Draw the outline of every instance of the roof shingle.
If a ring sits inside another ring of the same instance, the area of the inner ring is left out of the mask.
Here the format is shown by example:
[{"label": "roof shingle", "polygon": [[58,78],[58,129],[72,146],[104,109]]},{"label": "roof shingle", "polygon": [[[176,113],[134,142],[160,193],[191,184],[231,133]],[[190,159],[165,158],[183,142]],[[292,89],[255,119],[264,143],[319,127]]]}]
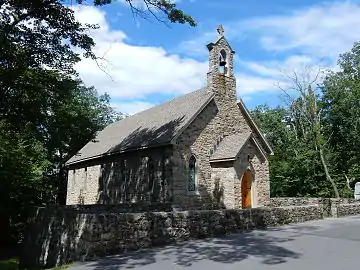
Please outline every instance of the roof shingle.
[{"label": "roof shingle", "polygon": [[245,132],[243,133],[239,133],[227,136],[223,139],[216,150],[212,155],[210,158],[210,161],[214,161],[228,159],[234,159],[240,151],[241,149],[248,140],[250,137],[252,133],[250,132]]},{"label": "roof shingle", "polygon": [[214,95],[205,88],[203,88],[159,105],[109,125],[96,136],[95,140],[89,142],[75,155],[66,162],[67,165],[109,154],[117,152],[121,152],[133,149],[144,148],[152,146],[168,144],[177,135],[183,130],[212,99]]}]

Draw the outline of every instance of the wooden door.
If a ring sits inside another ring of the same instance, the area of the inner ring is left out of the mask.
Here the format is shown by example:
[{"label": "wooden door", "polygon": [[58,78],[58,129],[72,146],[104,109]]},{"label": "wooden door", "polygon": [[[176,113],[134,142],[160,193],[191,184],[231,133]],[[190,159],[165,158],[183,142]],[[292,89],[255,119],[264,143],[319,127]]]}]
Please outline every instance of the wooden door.
[{"label": "wooden door", "polygon": [[243,176],[242,179],[241,191],[242,195],[242,208],[251,208],[251,176],[249,171],[246,171]]}]

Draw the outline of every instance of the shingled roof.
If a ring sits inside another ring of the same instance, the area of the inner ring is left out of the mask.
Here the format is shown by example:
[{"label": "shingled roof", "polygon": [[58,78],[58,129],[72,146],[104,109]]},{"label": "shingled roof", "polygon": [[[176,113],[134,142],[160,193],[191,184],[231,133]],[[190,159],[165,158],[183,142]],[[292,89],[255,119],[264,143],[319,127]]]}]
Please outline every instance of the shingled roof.
[{"label": "shingled roof", "polygon": [[209,91],[205,88],[203,88],[159,105],[109,125],[97,135],[95,139],[89,142],[75,155],[65,163],[68,165],[95,158],[119,152],[123,152],[131,150],[147,148],[147,147],[165,145],[169,144],[173,138],[182,132],[214,97],[214,94]]},{"label": "shingled roof", "polygon": [[249,139],[252,133],[253,132],[245,132],[243,133],[239,133],[227,136],[223,139],[216,150],[212,155],[210,158],[210,161],[213,162],[221,160],[230,160],[235,159],[238,154],[242,148]]}]

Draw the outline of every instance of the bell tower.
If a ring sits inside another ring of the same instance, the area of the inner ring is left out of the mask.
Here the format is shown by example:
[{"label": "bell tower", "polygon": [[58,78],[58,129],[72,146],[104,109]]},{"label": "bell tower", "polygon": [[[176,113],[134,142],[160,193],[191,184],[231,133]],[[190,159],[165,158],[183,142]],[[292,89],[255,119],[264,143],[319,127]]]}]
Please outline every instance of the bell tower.
[{"label": "bell tower", "polygon": [[209,70],[207,74],[207,84],[208,90],[213,92],[220,97],[227,97],[236,101],[236,79],[234,73],[234,66],[233,62],[235,53],[224,36],[224,30],[221,24],[217,27],[218,36],[216,41],[208,44],[207,47],[209,51]]}]

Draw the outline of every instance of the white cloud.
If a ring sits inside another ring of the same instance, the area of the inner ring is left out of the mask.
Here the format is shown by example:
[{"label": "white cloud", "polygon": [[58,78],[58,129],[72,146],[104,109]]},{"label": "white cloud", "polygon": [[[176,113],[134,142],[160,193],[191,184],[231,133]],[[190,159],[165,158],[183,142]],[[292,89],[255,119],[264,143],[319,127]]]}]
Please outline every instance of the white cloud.
[{"label": "white cloud", "polygon": [[254,72],[263,76],[270,77],[274,77],[276,78],[281,77],[283,72],[289,72],[301,70],[304,66],[311,66],[315,65],[319,63],[318,61],[308,56],[302,55],[293,55],[286,58],[285,60],[281,61],[278,60],[258,62],[246,61],[240,60],[241,66],[246,68]]},{"label": "white cloud", "polygon": [[133,46],[126,43],[128,37],[124,32],[110,29],[105,17],[106,13],[92,6],[75,6],[76,17],[82,22],[97,23],[100,25],[100,29],[93,31],[92,35],[96,43],[95,50],[98,56],[103,56],[107,60],[99,62],[106,73],[101,70],[92,59],[84,59],[76,65],[76,69],[85,83],[95,86],[101,93],[105,92],[109,93],[112,98],[142,98],[149,94],[159,93],[177,95],[183,94],[197,89],[203,86],[205,82],[205,75],[209,65],[205,62],[199,62],[189,58],[182,58],[174,54],[168,54],[164,48],[158,47]]},{"label": "white cloud", "polygon": [[[162,47],[150,47],[132,46],[125,43],[130,38],[123,32],[110,29],[105,18],[105,13],[91,6],[76,7],[76,16],[81,22],[96,23],[100,25],[100,29],[93,32],[94,39],[97,44],[96,49],[98,55],[104,55],[106,61],[100,61],[101,65],[109,75],[100,69],[93,60],[84,59],[75,67],[87,85],[94,85],[101,93],[106,92],[113,98],[122,100],[114,103],[115,108],[120,111],[131,114],[141,111],[155,105],[150,103],[133,99],[143,98],[150,94],[160,93],[175,96],[189,92],[201,87],[205,84],[208,62],[199,62],[190,58],[182,58],[175,54],[169,55]],[[239,96],[247,95],[262,91],[274,91],[278,89],[276,85],[279,80],[272,78],[263,78],[266,69],[270,75],[278,72],[275,68],[275,63],[250,63],[245,63],[251,70],[261,74],[261,76],[253,76],[242,73],[237,74],[237,87]],[[212,40],[216,34],[214,30],[206,39]],[[207,55],[204,41],[201,47]]]},{"label": "white cloud", "polygon": [[265,78],[258,76],[253,76],[243,73],[239,73],[236,75],[237,81],[237,92],[239,96],[248,95],[252,94],[256,92],[267,91],[277,91],[278,89],[277,85],[280,81],[275,79],[269,78]]},{"label": "white cloud", "polygon": [[[291,75],[294,71],[298,73],[303,72],[305,68],[310,67],[312,76],[318,71],[314,67],[320,67],[324,69],[337,69],[336,62],[339,54],[350,50],[354,42],[360,40],[360,28],[356,27],[360,22],[360,5],[347,1],[342,2],[335,2],[312,6],[290,12],[284,15],[272,15],[224,23],[225,35],[231,43],[244,39],[248,36],[257,37],[264,53],[273,52],[282,52],[281,56],[273,54],[273,60],[261,61],[244,61],[241,54],[236,56],[236,64],[241,72],[237,75],[238,95],[274,91],[278,89],[277,84],[284,85],[288,83],[284,73]],[[192,55],[199,55],[199,50],[203,45],[211,40],[215,28],[209,31],[201,29],[194,39],[185,41],[180,44],[180,51]],[[267,54],[267,58],[272,55]]]},{"label": "white cloud", "polygon": [[339,53],[350,50],[354,42],[360,40],[360,28],[356,26],[360,25],[360,5],[347,1],[341,1],[312,6],[308,8],[293,12],[287,15],[279,16],[271,16],[251,19],[239,24],[245,31],[256,32],[260,34],[260,41],[263,48],[270,51],[283,51],[295,49],[300,49],[312,56],[337,58]]},{"label": "white cloud", "polygon": [[[304,66],[315,66],[319,64],[326,68],[335,68],[338,54],[349,50],[355,41],[360,40],[360,28],[355,27],[360,24],[360,5],[348,2],[336,2],[311,7],[283,15],[270,16],[226,23],[224,24],[226,37],[232,43],[249,35],[258,37],[259,43],[264,51],[286,52],[287,56],[281,59],[277,54],[273,55],[273,60],[261,61],[243,61],[240,54],[235,57],[240,71],[237,75],[238,95],[248,97],[257,92],[270,92],[278,90],[277,83],[284,84],[286,80],[280,71],[290,72],[302,70]],[[100,24],[100,29],[92,33],[97,44],[96,49],[98,55],[105,55],[106,62],[101,62],[107,72],[111,75],[112,79],[97,67],[94,61],[86,59],[77,65],[77,69],[84,81],[89,85],[93,85],[101,92],[107,92],[114,98],[121,98],[122,102],[116,103],[117,108],[123,107],[123,112],[132,113],[145,109],[155,104],[134,100],[152,94],[160,93],[174,96],[184,94],[199,88],[204,85],[208,68],[207,62],[201,62],[174,54],[169,54],[163,47],[139,46],[128,45],[129,38],[124,32],[110,29],[105,17],[105,13],[91,6],[75,7],[77,17],[83,22],[96,23]],[[200,24],[196,30],[196,38],[182,42],[178,48],[180,52],[207,60],[207,50],[205,45],[216,37],[215,27],[205,32]]]}]

